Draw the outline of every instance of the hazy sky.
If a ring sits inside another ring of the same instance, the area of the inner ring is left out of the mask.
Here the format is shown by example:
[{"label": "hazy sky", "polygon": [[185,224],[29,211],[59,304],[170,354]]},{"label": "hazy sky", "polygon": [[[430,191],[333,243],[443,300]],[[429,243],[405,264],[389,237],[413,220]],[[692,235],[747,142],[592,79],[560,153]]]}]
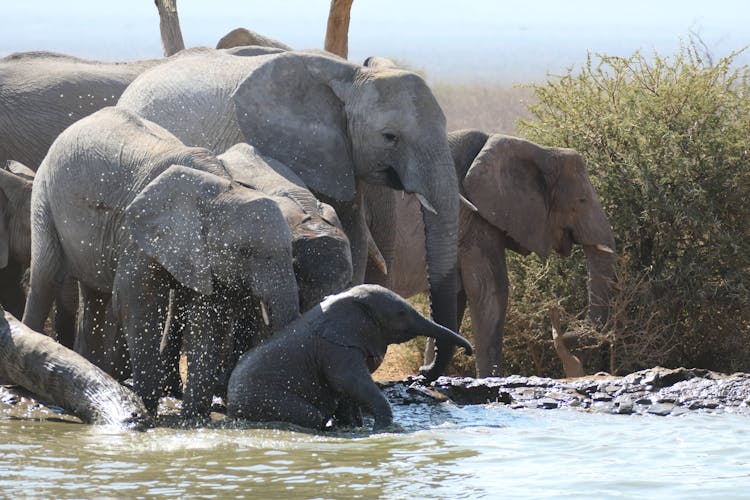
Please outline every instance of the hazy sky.
[{"label": "hazy sky", "polygon": [[[691,31],[698,33],[717,57],[750,44],[750,0],[639,0],[617,1],[593,0],[461,0],[354,0],[350,30],[350,58],[358,62],[370,55],[381,55],[408,62],[434,80],[476,80],[521,81],[544,78],[546,72],[559,72],[584,60],[587,50],[626,56],[638,48],[670,55]],[[0,56],[16,51],[40,49],[54,50],[91,58],[118,59],[157,57],[161,54],[158,27],[158,15],[153,0],[36,0],[32,1],[0,0],[3,29],[0,38]],[[235,27],[244,26],[298,48],[321,48],[330,0],[177,0],[185,44],[214,46],[219,37]],[[739,60],[750,64],[750,51]]]}]

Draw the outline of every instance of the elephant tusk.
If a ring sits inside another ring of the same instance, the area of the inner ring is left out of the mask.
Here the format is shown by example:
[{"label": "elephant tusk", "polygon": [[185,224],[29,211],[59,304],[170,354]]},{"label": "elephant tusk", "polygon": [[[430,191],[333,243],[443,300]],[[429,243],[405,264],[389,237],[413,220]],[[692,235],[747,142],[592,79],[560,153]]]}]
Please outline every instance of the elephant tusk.
[{"label": "elephant tusk", "polygon": [[606,245],[601,244],[597,244],[593,247],[597,250],[601,252],[612,254],[616,253],[613,249]]},{"label": "elephant tusk", "polygon": [[430,212],[435,215],[437,215],[437,212],[422,194],[418,193],[414,193],[416,197],[424,208]]},{"label": "elephant tusk", "polygon": [[478,208],[471,202],[466,198],[463,195],[459,194],[460,200],[463,204],[473,212],[479,212]]},{"label": "elephant tusk", "polygon": [[380,272],[384,275],[388,276],[388,270],[387,265],[384,258],[372,236],[372,235],[368,228],[367,233],[368,253],[369,257],[377,267]]},{"label": "elephant tusk", "polygon": [[262,317],[265,325],[269,327],[270,323],[268,312],[265,303],[262,301],[260,301],[260,305]]}]

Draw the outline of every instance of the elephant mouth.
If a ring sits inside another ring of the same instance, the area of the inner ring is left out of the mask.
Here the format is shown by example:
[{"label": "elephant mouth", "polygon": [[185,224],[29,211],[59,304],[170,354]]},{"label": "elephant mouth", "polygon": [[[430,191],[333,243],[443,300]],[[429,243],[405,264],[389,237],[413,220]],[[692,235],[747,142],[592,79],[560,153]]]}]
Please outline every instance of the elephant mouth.
[{"label": "elephant mouth", "polygon": [[404,190],[403,184],[397,172],[393,167],[387,166],[387,167],[374,171],[363,177],[364,180],[369,183],[384,185],[396,190]]}]

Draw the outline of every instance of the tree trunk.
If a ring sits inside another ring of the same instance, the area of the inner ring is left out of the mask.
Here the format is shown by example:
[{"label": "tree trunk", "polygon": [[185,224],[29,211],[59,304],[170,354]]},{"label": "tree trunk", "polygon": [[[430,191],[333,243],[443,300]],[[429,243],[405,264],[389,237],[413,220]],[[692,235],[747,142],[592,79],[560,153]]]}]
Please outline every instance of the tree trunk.
[{"label": "tree trunk", "polygon": [[177,0],[154,0],[159,12],[160,22],[160,30],[164,56],[168,57],[184,49],[185,47],[181,32],[176,4]]},{"label": "tree trunk", "polygon": [[331,0],[331,5],[328,18],[326,35],[324,45],[324,49],[345,59],[348,57],[348,34],[350,18],[350,12],[353,0]]}]

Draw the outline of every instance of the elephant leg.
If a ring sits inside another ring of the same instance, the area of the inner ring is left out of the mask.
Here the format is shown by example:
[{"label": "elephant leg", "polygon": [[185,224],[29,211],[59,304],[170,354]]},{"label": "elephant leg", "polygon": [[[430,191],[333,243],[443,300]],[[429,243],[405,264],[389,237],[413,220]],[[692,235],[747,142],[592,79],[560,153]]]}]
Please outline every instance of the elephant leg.
[{"label": "elephant leg", "polygon": [[75,337],[74,350],[110,375],[118,381],[123,381],[130,375],[129,358],[123,334],[116,321],[112,309],[111,294],[97,291],[83,284],[79,284],[79,303],[77,329]]},{"label": "elephant leg", "polygon": [[463,240],[469,242],[459,248],[459,260],[463,285],[466,295],[472,320],[472,331],[475,345],[476,377],[500,376],[503,362],[503,339],[508,300],[508,282],[505,251],[505,242],[502,234],[481,221],[475,221],[476,225],[484,226],[472,232],[472,238]]},{"label": "elephant leg", "polygon": [[0,270],[0,303],[6,311],[18,318],[23,316],[26,298],[22,283],[24,271],[24,266],[14,261],[9,261],[7,266]]},{"label": "elephant leg", "polygon": [[113,289],[113,303],[118,325],[122,326],[125,336],[130,357],[135,391],[142,399],[148,411],[154,415],[157,410],[163,379],[163,368],[159,354],[160,343],[165,321],[168,313],[170,284],[168,276],[158,264],[148,260],[145,256],[126,254],[121,258],[115,278]]},{"label": "elephant leg", "polygon": [[60,289],[55,299],[55,330],[58,342],[71,349],[74,349],[76,330],[77,327],[76,320],[79,298],[78,284],[75,279],[68,278]]},{"label": "elephant leg", "polygon": [[66,278],[65,267],[63,263],[64,255],[60,246],[56,231],[47,224],[39,228],[36,242],[32,246],[32,262],[30,270],[30,287],[22,322],[34,331],[43,332],[45,323],[48,317],[56,296]]}]

